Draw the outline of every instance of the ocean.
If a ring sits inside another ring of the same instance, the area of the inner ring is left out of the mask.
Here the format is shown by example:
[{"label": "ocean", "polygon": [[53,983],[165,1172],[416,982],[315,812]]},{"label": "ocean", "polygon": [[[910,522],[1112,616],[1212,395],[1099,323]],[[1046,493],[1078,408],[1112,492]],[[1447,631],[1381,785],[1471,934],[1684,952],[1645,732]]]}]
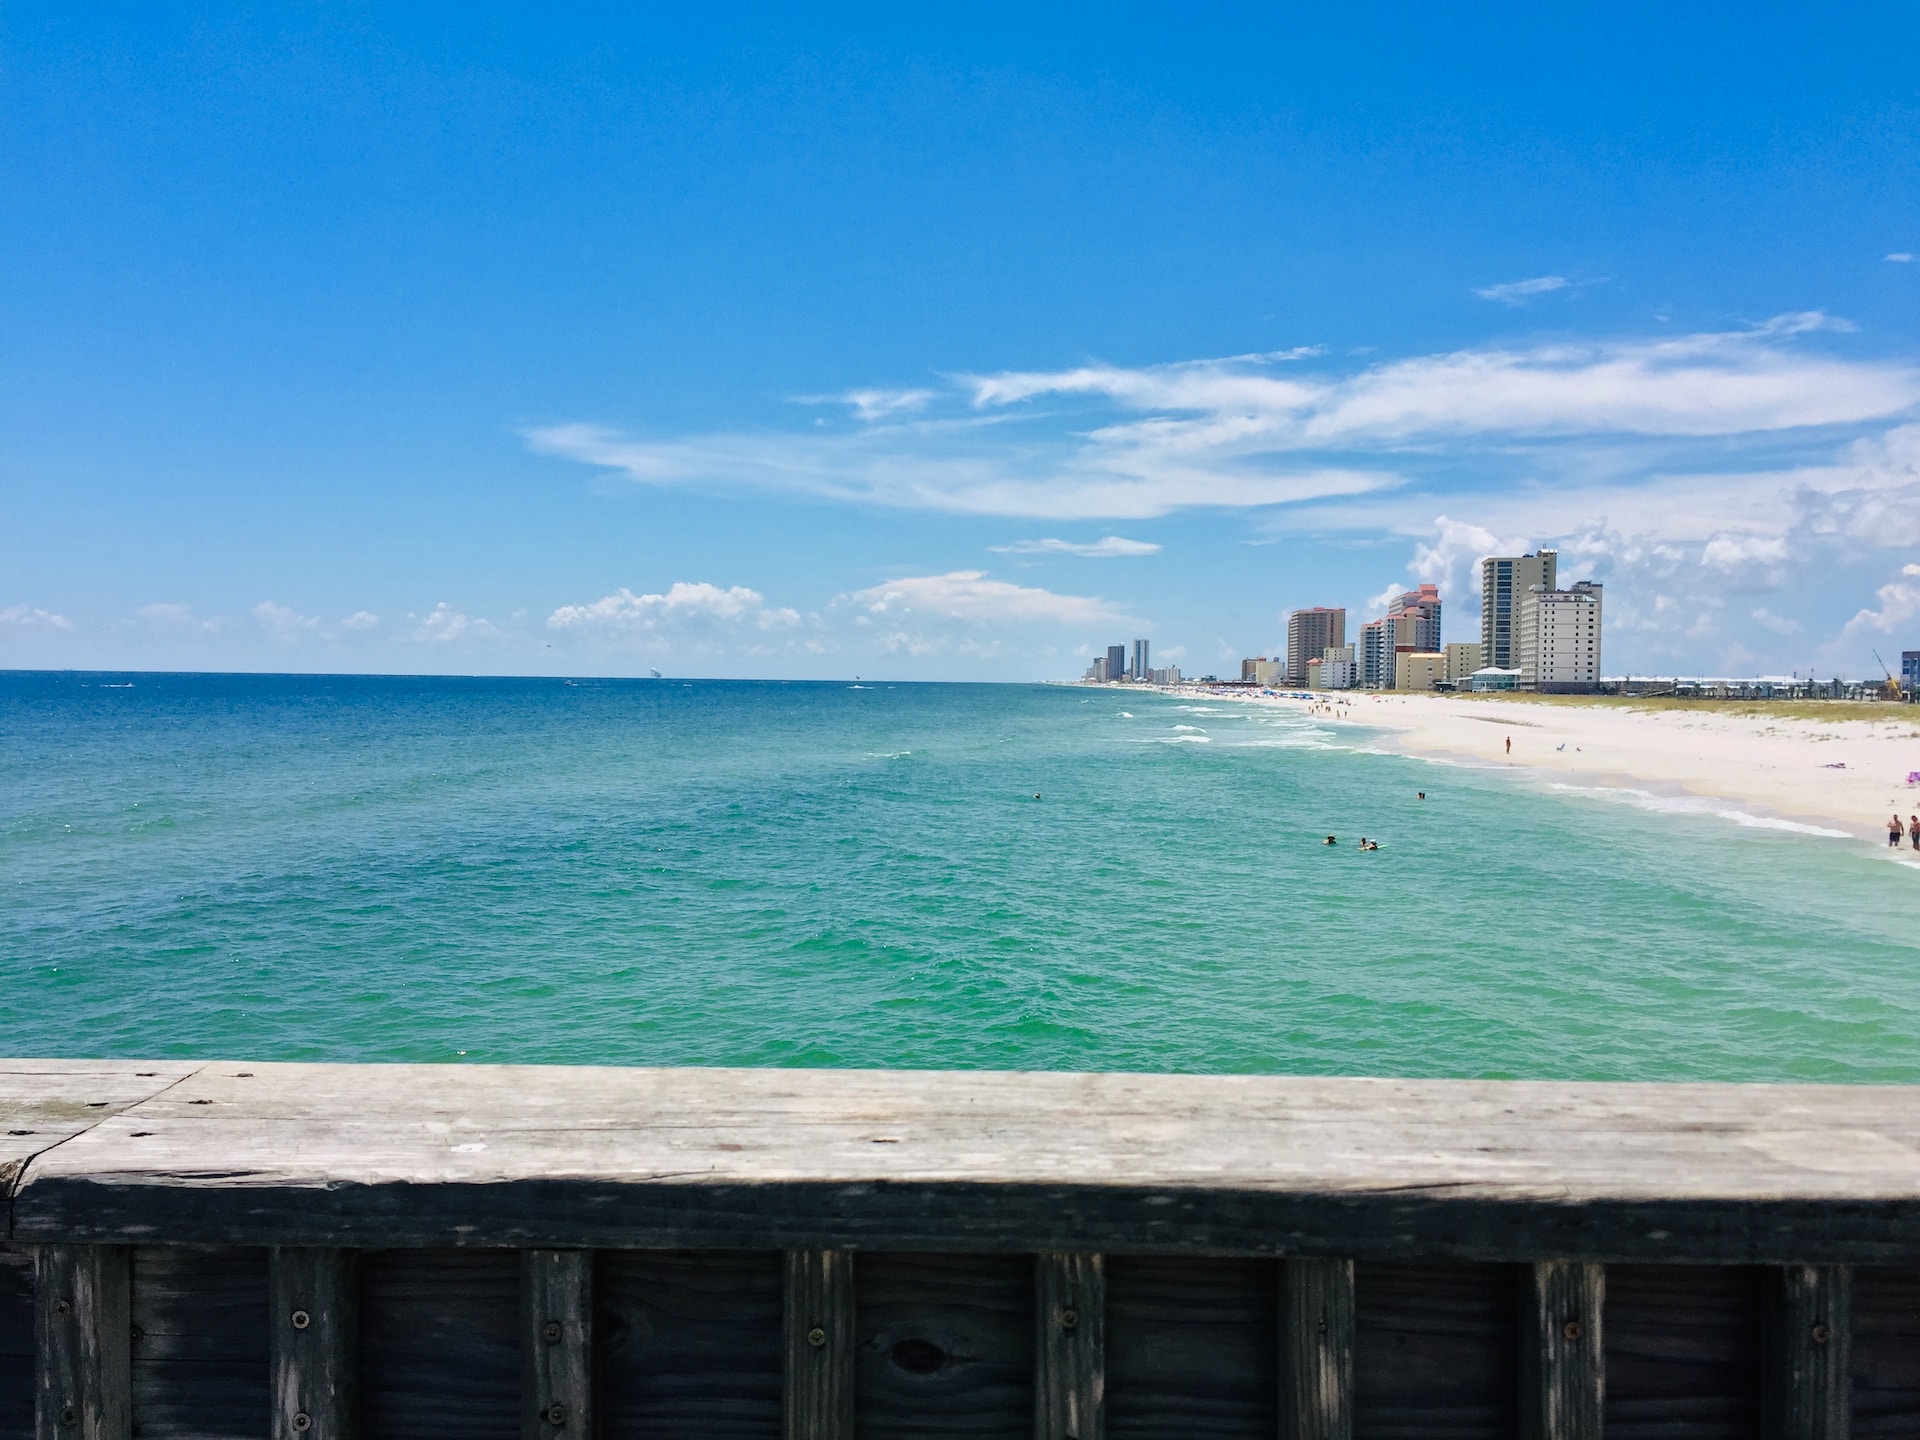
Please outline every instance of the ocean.
[{"label": "ocean", "polygon": [[1920,957],[1913,876],[1864,843],[1701,805],[1381,753],[1363,732],[1277,709],[1070,686],[0,673],[0,1054],[58,1056],[1054,1069],[1636,1079],[1920,1081]]}]

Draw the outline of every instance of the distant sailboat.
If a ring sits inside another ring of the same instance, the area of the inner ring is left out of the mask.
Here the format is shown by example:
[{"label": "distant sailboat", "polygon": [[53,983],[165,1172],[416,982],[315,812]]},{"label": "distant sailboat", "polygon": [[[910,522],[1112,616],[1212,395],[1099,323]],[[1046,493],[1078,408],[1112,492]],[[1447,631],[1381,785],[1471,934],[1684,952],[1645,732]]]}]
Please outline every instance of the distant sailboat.
[{"label": "distant sailboat", "polygon": [[657,679],[663,678],[662,672],[656,668],[650,668],[649,673],[650,678]]}]

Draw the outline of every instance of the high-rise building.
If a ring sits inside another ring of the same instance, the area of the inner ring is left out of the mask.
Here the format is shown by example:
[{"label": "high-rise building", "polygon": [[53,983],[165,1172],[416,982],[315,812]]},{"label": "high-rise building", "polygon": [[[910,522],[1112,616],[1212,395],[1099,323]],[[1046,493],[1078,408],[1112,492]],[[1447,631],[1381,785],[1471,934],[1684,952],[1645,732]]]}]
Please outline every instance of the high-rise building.
[{"label": "high-rise building", "polygon": [[1126,647],[1122,645],[1107,646],[1105,680],[1116,681],[1126,679]]},{"label": "high-rise building", "polygon": [[1308,688],[1320,690],[1343,690],[1353,688],[1355,681],[1355,645],[1328,646],[1317,659],[1309,662]]},{"label": "high-rise building", "polygon": [[1289,684],[1305,685],[1307,661],[1320,657],[1327,648],[1345,645],[1345,608],[1316,606],[1291,612],[1287,619],[1286,679]]},{"label": "high-rise building", "polygon": [[1482,642],[1451,642],[1442,647],[1446,658],[1446,680],[1457,685],[1464,685],[1476,671],[1484,666]]},{"label": "high-rise building", "polygon": [[1903,698],[1911,703],[1920,693],[1920,650],[1903,650],[1901,657],[1901,669]]},{"label": "high-rise building", "polygon": [[1150,678],[1149,641],[1145,639],[1137,639],[1132,643],[1131,677],[1138,682],[1145,682]]},{"label": "high-rise building", "polygon": [[1600,679],[1602,586],[1581,581],[1566,591],[1535,584],[1522,596],[1515,627],[1515,643],[1521,687],[1544,692],[1593,691]]},{"label": "high-rise building", "polygon": [[1557,586],[1557,551],[1544,548],[1535,554],[1518,557],[1488,557],[1482,561],[1482,628],[1483,666],[1515,669],[1518,665],[1516,643],[1518,615],[1522,599],[1536,584],[1550,591]]},{"label": "high-rise building", "polygon": [[1360,630],[1358,666],[1358,683],[1364,688],[1390,688],[1393,683],[1393,664],[1395,652],[1393,627],[1387,619],[1382,618],[1367,622]]},{"label": "high-rise building", "polygon": [[[1418,589],[1403,593],[1389,601],[1388,618],[1399,619],[1405,617],[1410,623],[1410,637],[1407,642],[1415,652],[1434,653],[1441,651],[1441,601],[1437,586],[1423,583]],[[1397,635],[1396,649],[1402,648]]]}]

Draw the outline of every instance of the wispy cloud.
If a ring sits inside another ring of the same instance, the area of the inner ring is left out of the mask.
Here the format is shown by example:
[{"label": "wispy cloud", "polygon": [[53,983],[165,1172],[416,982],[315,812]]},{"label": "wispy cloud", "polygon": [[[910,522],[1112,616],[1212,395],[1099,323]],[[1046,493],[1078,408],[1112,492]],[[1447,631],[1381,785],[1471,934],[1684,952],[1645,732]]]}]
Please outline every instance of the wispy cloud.
[{"label": "wispy cloud", "polygon": [[1061,554],[1087,558],[1107,558],[1157,555],[1164,547],[1158,543],[1131,540],[1113,534],[1092,542],[1075,542],[1053,538],[1023,540],[1002,546],[988,547],[993,553],[1016,554]]},{"label": "wispy cloud", "polygon": [[902,578],[856,591],[841,598],[870,616],[896,621],[919,619],[990,625],[1083,625],[1128,619],[1120,609],[1104,599],[1063,594],[993,579],[980,571],[958,571],[944,574]]},{"label": "wispy cloud", "polygon": [[157,602],[143,605],[135,612],[136,620],[150,629],[179,636],[215,634],[228,628],[229,621],[221,617],[204,617],[199,615],[188,605],[171,602]]},{"label": "wispy cloud", "polygon": [[343,629],[351,631],[366,631],[378,628],[381,622],[379,616],[363,609],[343,618],[340,623]]},{"label": "wispy cloud", "polygon": [[908,509],[1052,519],[1144,519],[1182,509],[1275,507],[1384,495],[1407,486],[1406,466],[1439,455],[1571,442],[1751,440],[1821,427],[1855,426],[1896,417],[1920,402],[1920,368],[1899,360],[1849,359],[1802,343],[1810,334],[1847,328],[1821,312],[1802,311],[1741,330],[1672,337],[1462,350],[1367,365],[1353,372],[1313,368],[1295,352],[1132,367],[1097,364],[957,377],[913,418],[789,432],[733,432],[654,440],[579,421],[526,431],[534,450],[622,473],[637,483],[730,493],[769,492]]},{"label": "wispy cloud", "polygon": [[1910,252],[1891,252],[1884,257],[1886,261],[1896,263],[1912,263],[1915,259],[1915,255]]},{"label": "wispy cloud", "polygon": [[923,410],[936,398],[935,392],[928,389],[855,388],[838,394],[797,396],[794,403],[814,405],[847,405],[859,420],[873,422]]},{"label": "wispy cloud", "polygon": [[791,608],[770,606],[760,592],[739,585],[724,589],[706,582],[677,582],[663,593],[636,594],[624,587],[594,602],[558,607],[546,620],[547,629],[629,637],[678,635],[695,629],[768,632],[791,629],[803,623],[800,614]]},{"label": "wispy cloud", "polygon": [[64,632],[74,630],[73,622],[63,615],[41,608],[22,605],[0,608],[0,625],[9,626],[25,629],[47,629]]},{"label": "wispy cloud", "polygon": [[317,617],[303,616],[290,607],[266,600],[253,607],[253,616],[274,642],[285,645],[297,644],[320,633],[320,623]]},{"label": "wispy cloud", "polygon": [[424,617],[413,614],[406,616],[412,627],[402,638],[418,643],[435,644],[451,644],[465,640],[489,640],[501,638],[504,634],[501,628],[482,617],[471,617],[446,602],[441,602]]},{"label": "wispy cloud", "polygon": [[1571,282],[1563,276],[1547,275],[1475,289],[1473,293],[1483,299],[1514,306],[1523,304],[1537,296],[1569,288]]}]

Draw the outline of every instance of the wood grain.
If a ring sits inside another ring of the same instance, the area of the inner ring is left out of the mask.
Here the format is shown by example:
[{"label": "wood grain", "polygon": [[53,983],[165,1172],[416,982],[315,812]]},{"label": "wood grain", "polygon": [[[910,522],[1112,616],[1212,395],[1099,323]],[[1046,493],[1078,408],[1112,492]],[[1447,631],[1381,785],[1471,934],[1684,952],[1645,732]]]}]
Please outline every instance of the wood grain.
[{"label": "wood grain", "polygon": [[521,1252],[521,1440],[594,1440],[592,1353],[592,1298],[593,1254],[586,1251],[527,1250]]},{"label": "wood grain", "polygon": [[512,1251],[429,1249],[370,1251],[362,1257],[362,1334],[361,1353],[362,1427],[367,1440],[434,1440],[453,1435],[465,1440],[520,1440],[520,1261]]},{"label": "wood grain", "polygon": [[1852,1271],[1844,1266],[1785,1266],[1776,1274],[1769,1299],[1765,1368],[1763,1372],[1762,1434],[1765,1440],[1847,1440],[1850,1430]]},{"label": "wood grain", "polygon": [[256,1440],[270,1431],[270,1321],[267,1253],[257,1248],[215,1249],[141,1246],[132,1254],[132,1424],[140,1440],[161,1440],[166,1437],[232,1437],[236,1440]]},{"label": "wood grain", "polygon": [[1105,1395],[1105,1257],[1087,1252],[1045,1252],[1034,1257],[1035,1440],[1103,1440]]},{"label": "wood grain", "polygon": [[130,1312],[130,1256],[126,1247],[47,1245],[37,1250],[35,1279],[37,1368],[35,1433],[39,1440],[131,1440]]},{"label": "wood grain", "polygon": [[1105,1423],[1108,1440],[1155,1440],[1172,1434],[1195,1440],[1272,1440],[1278,1425],[1279,1345],[1279,1265],[1272,1260],[1176,1256],[1106,1256]]},{"label": "wood grain", "polygon": [[34,1433],[35,1335],[33,1256],[27,1249],[0,1244],[0,1440],[29,1440]]},{"label": "wood grain", "polygon": [[1364,1261],[1356,1265],[1355,1435],[1361,1440],[1508,1440],[1517,1434],[1519,1266]]},{"label": "wood grain", "polygon": [[1901,1087],[1550,1084],[1253,1077],[394,1066],[208,1066],[36,1158],[13,1200],[15,1239],[203,1243],[1059,1251],[1433,1258],[1904,1264],[1920,1258],[1920,1103]]},{"label": "wood grain", "polygon": [[1920,1267],[1861,1268],[1853,1276],[1852,1429],[1854,1440],[1920,1436]]},{"label": "wood grain", "polygon": [[974,1440],[1030,1440],[1033,1432],[1033,1264],[1030,1257],[871,1253],[860,1255],[855,1266],[856,1326],[855,1425],[861,1440],[931,1440],[935,1437],[970,1437]]},{"label": "wood grain", "polygon": [[1537,1261],[1523,1273],[1520,1330],[1520,1411],[1522,1440],[1602,1440],[1605,1382],[1603,1313],[1605,1297],[1605,1268],[1597,1263],[1561,1260]]},{"label": "wood grain", "polygon": [[1283,1263],[1281,1303],[1281,1432],[1282,1440],[1351,1440],[1353,1433],[1355,1319],[1355,1269],[1351,1260],[1295,1259]]},{"label": "wood grain", "polygon": [[1753,1440],[1759,1419],[1764,1271],[1756,1267],[1651,1265],[1608,1266],[1604,1341],[1606,1370],[1605,1432],[1609,1440]]},{"label": "wood grain", "polygon": [[597,1401],[602,1440],[777,1440],[782,1430],[784,1255],[771,1251],[715,1252],[610,1251],[599,1254],[595,1282],[595,1320]]},{"label": "wood grain", "polygon": [[270,1405],[268,1433],[272,1440],[355,1440],[359,1433],[361,1302],[358,1253],[337,1248],[275,1248],[268,1253],[268,1318]]},{"label": "wood grain", "polygon": [[34,1157],[159,1092],[200,1068],[197,1063],[36,1060],[0,1060],[0,1203],[10,1198],[23,1171]]},{"label": "wood grain", "polygon": [[855,1279],[853,1254],[843,1251],[788,1251],[785,1261],[784,1390],[784,1434],[787,1440],[854,1440]]}]

